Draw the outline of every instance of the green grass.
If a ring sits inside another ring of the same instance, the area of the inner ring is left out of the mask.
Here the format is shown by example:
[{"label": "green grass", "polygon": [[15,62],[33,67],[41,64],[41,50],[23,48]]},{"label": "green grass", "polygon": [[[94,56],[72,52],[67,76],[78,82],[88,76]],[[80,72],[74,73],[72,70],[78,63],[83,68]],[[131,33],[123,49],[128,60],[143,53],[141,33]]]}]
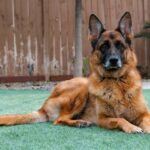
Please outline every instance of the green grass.
[{"label": "green grass", "polygon": [[[26,125],[11,126],[7,127],[3,126],[0,127],[0,150],[133,150],[150,150],[150,135],[146,134],[127,134],[120,131],[115,130],[115,131],[99,128],[95,126],[87,128],[82,128],[82,129],[64,126],[55,126],[48,122],[46,123],[41,123]],[[0,90],[0,114],[17,113],[24,113],[36,110],[40,107],[44,100],[48,97],[49,93],[48,91],[40,90]],[[150,90],[145,90],[144,95],[148,102],[150,107]]]}]

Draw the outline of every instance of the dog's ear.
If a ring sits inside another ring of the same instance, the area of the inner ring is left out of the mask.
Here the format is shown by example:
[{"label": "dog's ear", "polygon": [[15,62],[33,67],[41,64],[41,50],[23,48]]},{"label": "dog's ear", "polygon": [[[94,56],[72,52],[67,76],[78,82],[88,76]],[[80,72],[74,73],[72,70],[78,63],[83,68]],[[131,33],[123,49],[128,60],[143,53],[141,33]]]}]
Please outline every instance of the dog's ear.
[{"label": "dog's ear", "polygon": [[128,44],[131,45],[131,40],[133,37],[132,27],[132,23],[131,14],[129,12],[125,12],[121,18],[119,22],[117,30],[122,34]]},{"label": "dog's ear", "polygon": [[91,42],[93,48],[95,48],[97,42],[102,32],[106,31],[105,30],[102,23],[101,22],[96,15],[92,14],[91,13],[89,20],[89,39]]}]

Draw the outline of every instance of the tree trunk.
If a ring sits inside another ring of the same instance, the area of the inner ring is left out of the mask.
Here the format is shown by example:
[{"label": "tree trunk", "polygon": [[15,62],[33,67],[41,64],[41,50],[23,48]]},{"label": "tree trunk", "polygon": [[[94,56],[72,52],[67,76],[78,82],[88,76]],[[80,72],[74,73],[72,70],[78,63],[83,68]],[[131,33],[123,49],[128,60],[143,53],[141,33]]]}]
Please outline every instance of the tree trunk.
[{"label": "tree trunk", "polygon": [[83,62],[82,58],[83,60],[82,53],[82,12],[81,14],[82,6],[82,0],[76,0],[75,13],[75,51],[74,66],[74,75],[75,77],[80,76],[82,76],[82,70]]}]

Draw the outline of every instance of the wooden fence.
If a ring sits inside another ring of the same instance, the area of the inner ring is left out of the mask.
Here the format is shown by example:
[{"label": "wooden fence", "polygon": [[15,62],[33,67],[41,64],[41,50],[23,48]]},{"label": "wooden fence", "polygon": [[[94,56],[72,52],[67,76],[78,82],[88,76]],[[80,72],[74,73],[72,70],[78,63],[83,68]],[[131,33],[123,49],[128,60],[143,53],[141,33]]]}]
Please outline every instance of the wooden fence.
[{"label": "wooden fence", "polygon": [[[0,0],[0,77],[17,77],[44,76],[48,80],[50,76],[65,75],[71,75],[73,70],[74,46],[75,3],[75,0]],[[82,28],[83,42],[83,53],[85,57],[89,54],[91,49],[90,44],[87,38],[88,32],[88,21],[90,13],[94,13],[99,16],[99,17],[104,24],[107,29],[115,28],[120,17],[126,11],[130,11],[132,15],[133,21],[133,29],[135,33],[139,32],[142,28],[145,21],[150,21],[150,0],[82,0],[82,6],[83,24]],[[139,61],[139,65],[146,73],[150,73],[150,41],[143,39],[136,39],[134,45]]]}]

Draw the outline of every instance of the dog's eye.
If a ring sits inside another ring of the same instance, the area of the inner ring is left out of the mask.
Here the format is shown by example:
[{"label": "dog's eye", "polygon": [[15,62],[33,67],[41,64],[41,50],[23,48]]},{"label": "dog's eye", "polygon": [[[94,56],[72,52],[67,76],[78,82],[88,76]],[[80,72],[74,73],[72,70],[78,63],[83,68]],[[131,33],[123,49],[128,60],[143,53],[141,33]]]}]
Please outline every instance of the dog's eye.
[{"label": "dog's eye", "polygon": [[120,42],[116,42],[115,47],[120,50],[123,50],[124,49],[124,45]]},{"label": "dog's eye", "polygon": [[105,43],[101,45],[100,48],[100,49],[103,53],[104,51],[109,49],[110,47],[109,43]]}]

